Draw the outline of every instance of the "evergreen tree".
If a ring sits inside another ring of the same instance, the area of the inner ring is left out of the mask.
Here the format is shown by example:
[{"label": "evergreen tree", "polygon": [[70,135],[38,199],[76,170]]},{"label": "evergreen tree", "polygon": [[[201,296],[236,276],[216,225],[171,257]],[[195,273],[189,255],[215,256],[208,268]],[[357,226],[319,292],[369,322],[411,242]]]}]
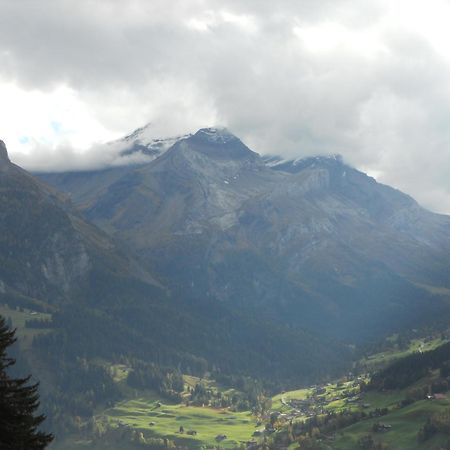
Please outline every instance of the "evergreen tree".
[{"label": "evergreen tree", "polygon": [[39,425],[46,419],[43,415],[34,415],[39,405],[38,384],[29,385],[30,376],[23,378],[13,378],[7,373],[7,369],[15,364],[15,360],[7,356],[7,349],[16,341],[15,330],[11,330],[6,324],[5,320],[0,315],[0,449],[11,450],[42,450],[53,440],[53,436],[38,430]]}]

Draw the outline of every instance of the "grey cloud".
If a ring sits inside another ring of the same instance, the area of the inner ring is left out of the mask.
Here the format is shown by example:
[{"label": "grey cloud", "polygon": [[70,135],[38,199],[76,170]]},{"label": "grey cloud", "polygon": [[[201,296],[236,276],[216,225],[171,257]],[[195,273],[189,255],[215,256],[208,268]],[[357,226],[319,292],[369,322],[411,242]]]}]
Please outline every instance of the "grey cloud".
[{"label": "grey cloud", "polygon": [[[450,163],[450,134],[447,123],[450,111],[449,62],[436,52],[422,35],[402,27],[390,27],[383,24],[389,2],[382,0],[361,2],[356,8],[354,0],[297,1],[238,0],[140,1],[29,1],[1,0],[0,5],[0,77],[32,89],[50,90],[56,85],[65,84],[75,89],[103,124],[114,130],[131,130],[149,120],[158,121],[162,133],[173,134],[216,123],[227,126],[257,151],[294,156],[322,153],[342,153],[348,162],[379,174],[381,180],[405,190],[433,209],[450,212],[450,179],[446,173]],[[311,51],[293,32],[293,26],[304,27],[334,21],[352,30],[374,30],[381,35],[382,50],[369,55],[344,46],[330,51]],[[26,164],[44,168],[46,159],[54,162],[52,167],[65,168],[69,164],[97,167],[114,161],[96,145],[89,154],[81,155],[69,147],[56,150],[50,155],[40,146]],[[244,23],[227,18],[224,13],[243,17]],[[204,29],[198,29],[199,23],[206,23]],[[245,19],[252,23],[246,30]]]},{"label": "grey cloud", "polygon": [[139,153],[124,156],[121,152],[127,148],[127,143],[118,141],[107,143],[100,143],[94,144],[87,152],[80,152],[69,144],[62,144],[53,149],[41,144],[36,143],[32,157],[25,154],[15,154],[14,163],[23,166],[36,173],[43,172],[54,172],[65,171],[69,169],[78,171],[101,169],[101,168],[145,163],[151,161],[152,158]]},{"label": "grey cloud", "polygon": [[97,169],[114,164],[118,157],[118,151],[113,147],[103,144],[94,145],[87,153],[80,152],[73,148],[69,143],[58,145],[55,149],[39,143],[35,143],[32,155],[18,153],[14,155],[14,160],[13,162],[30,170],[35,172],[62,171],[69,169],[78,170],[84,170]]}]

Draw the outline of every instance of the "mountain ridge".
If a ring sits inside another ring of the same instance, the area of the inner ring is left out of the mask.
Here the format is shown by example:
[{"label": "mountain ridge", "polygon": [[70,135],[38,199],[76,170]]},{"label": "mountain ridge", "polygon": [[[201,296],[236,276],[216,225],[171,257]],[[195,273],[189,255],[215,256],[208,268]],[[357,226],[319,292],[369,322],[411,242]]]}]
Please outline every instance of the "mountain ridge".
[{"label": "mountain ridge", "polygon": [[[131,169],[111,183],[106,183],[80,206],[87,218],[125,242],[138,253],[142,263],[173,283],[186,295],[203,296],[255,311],[260,309],[268,317],[301,323],[314,329],[322,322],[344,334],[353,328],[358,335],[367,314],[373,316],[373,328],[381,327],[385,307],[390,304],[399,323],[408,323],[419,315],[420,302],[432,304],[430,311],[437,311],[439,300],[418,285],[435,285],[447,288],[450,247],[450,217],[429,213],[410,197],[345,164],[340,156],[311,157],[282,162],[258,155],[227,130],[201,129],[196,133],[178,141],[163,154],[154,160]],[[414,299],[408,307],[407,295]]]}]

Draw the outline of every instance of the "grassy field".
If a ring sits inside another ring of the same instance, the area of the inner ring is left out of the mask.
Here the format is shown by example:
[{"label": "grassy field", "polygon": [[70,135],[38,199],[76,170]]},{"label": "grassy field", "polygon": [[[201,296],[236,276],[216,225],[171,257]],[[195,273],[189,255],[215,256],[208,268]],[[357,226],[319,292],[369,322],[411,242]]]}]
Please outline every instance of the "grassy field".
[{"label": "grassy field", "polygon": [[[450,406],[450,401],[448,400],[422,400],[404,408],[394,410],[385,416],[378,418],[370,419],[357,423],[338,432],[336,440],[333,445],[336,449],[349,450],[360,450],[358,444],[358,440],[362,437],[369,434],[373,436],[374,440],[386,443],[394,450],[420,450],[432,448],[442,442],[446,442],[447,438],[441,435],[434,438],[424,443],[417,442],[417,433],[429,416],[435,413],[447,411]],[[373,424],[379,422],[393,426],[391,430],[383,433],[373,433],[372,428]],[[386,403],[390,401],[390,396],[386,395]]]},{"label": "grassy field", "polygon": [[[346,405],[343,398],[333,401],[334,398],[338,397],[342,397],[344,392],[349,392],[353,395],[359,394],[359,388],[355,388],[352,381],[345,381],[347,382],[334,383],[330,383],[322,387],[325,388],[325,393],[319,395],[316,397],[325,399],[326,401],[325,410],[338,410],[343,408],[350,409],[349,405]],[[273,397],[272,400],[272,410],[283,412],[288,412],[291,408],[285,404],[292,400],[304,400],[314,395],[315,390],[314,386],[309,388],[306,388],[297,390],[284,392]]]},{"label": "grassy field", "polygon": [[[249,412],[232,412],[227,409],[216,409],[205,407],[186,406],[182,404],[162,404],[158,406],[158,401],[154,398],[141,398],[125,401],[118,404],[113,408],[106,410],[104,414],[112,426],[121,424],[130,426],[134,429],[143,432],[145,436],[169,438],[180,445],[184,445],[194,448],[200,447],[205,445],[209,446],[218,445],[215,439],[218,434],[226,435],[227,439],[223,440],[220,445],[224,448],[233,448],[246,441],[250,440],[256,425],[255,419]],[[195,436],[188,435],[187,431],[197,431]],[[184,433],[179,432],[181,425],[184,429]]]},{"label": "grassy field", "polygon": [[408,348],[401,350],[393,348],[370,356],[366,358],[361,359],[360,364],[365,370],[369,372],[385,367],[396,360],[416,352],[423,352],[432,350],[445,343],[448,342],[448,339],[442,339],[439,337],[431,339],[415,339],[410,342]]},{"label": "grassy field", "polygon": [[277,395],[272,398],[272,410],[283,411],[288,408],[281,401],[296,400],[305,400],[308,396],[312,394],[313,390],[310,388],[303,389],[285,392]]},{"label": "grassy field", "polygon": [[[192,449],[220,447],[225,449],[238,447],[244,442],[251,440],[254,432],[262,427],[256,427],[256,417],[249,412],[234,412],[226,408],[200,407],[167,401],[158,393],[151,391],[138,391],[127,386],[125,378],[129,370],[126,366],[119,364],[109,366],[111,372],[126,399],[107,409],[98,410],[94,420],[102,427],[111,431],[101,439],[84,439],[72,437],[51,447],[57,450],[124,450],[142,448],[138,445],[122,440],[118,442],[112,442],[109,436],[113,430],[127,429],[140,433],[147,439],[154,438],[166,438],[176,443],[179,447]],[[186,389],[191,388],[200,383],[212,390],[219,390],[224,393],[231,391],[217,385],[213,380],[201,379],[196,377],[183,375]],[[221,440],[218,444],[215,438],[219,435],[226,435],[226,439]],[[188,434],[189,431],[196,431],[195,435]],[[180,427],[184,427],[184,432],[180,434]],[[99,360],[99,364],[105,363]]]}]

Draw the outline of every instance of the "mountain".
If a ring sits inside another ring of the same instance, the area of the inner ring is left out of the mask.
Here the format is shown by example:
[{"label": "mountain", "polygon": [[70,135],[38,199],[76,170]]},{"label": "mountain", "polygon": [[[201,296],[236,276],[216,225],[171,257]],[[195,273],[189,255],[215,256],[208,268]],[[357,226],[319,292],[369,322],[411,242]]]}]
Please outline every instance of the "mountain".
[{"label": "mountain", "polygon": [[36,174],[41,179],[51,185],[55,186],[61,191],[70,196],[76,204],[82,204],[92,198],[102,194],[105,189],[110,185],[137,167],[150,162],[157,158],[167,151],[173,144],[182,139],[189,137],[189,135],[172,136],[163,138],[155,138],[151,123],[135,130],[131,133],[119,139],[104,144],[104,151],[116,155],[112,164],[100,170],[87,171],[41,173]]},{"label": "mountain", "polygon": [[[279,322],[256,320],[253,316],[220,303],[211,303],[203,296],[184,296],[175,283],[143,264],[139,256],[127,241],[110,236],[81,216],[66,197],[10,162],[4,144],[0,145],[0,307],[17,307],[51,314],[51,322],[33,324],[39,329],[46,328],[46,333],[38,333],[32,344],[33,352],[28,355],[41,369],[36,374],[47,380],[42,386],[49,391],[65,381],[49,373],[48,367],[58,368],[59,374],[79,374],[81,361],[85,364],[101,361],[140,360],[201,375],[214,368],[226,374],[240,373],[259,377],[265,375],[272,380],[282,381],[304,379],[342,369],[348,364],[350,354],[342,344],[330,342],[313,333],[300,329],[292,329]],[[74,382],[80,389],[89,391],[92,386],[81,385]],[[82,399],[91,405],[92,400]],[[138,219],[130,218],[130,224]],[[250,152],[251,159],[257,157]]]},{"label": "mountain", "polygon": [[448,216],[432,213],[423,208],[412,198],[395,189],[378,183],[372,178],[344,164],[339,156],[331,157],[312,157],[271,166],[275,170],[295,174],[313,174],[324,173],[326,177],[325,184],[326,189],[334,198],[346,203],[359,215],[359,220],[376,226],[370,233],[358,236],[351,230],[352,235],[345,236],[345,229],[341,228],[338,233],[346,241],[352,240],[355,248],[367,249],[368,240],[373,241],[370,251],[373,257],[391,269],[413,281],[448,287],[448,252],[450,245],[450,220]]},{"label": "mountain", "polygon": [[[11,163],[3,143],[0,148],[0,309],[10,311],[19,307],[46,314],[44,321],[31,321],[33,340],[23,352],[44,390],[43,403],[54,427],[64,433],[76,427],[76,417],[90,417],[99,406],[107,407],[124,396],[111,374],[122,366],[132,373],[150,374],[153,383],[175,379],[182,373],[231,380],[251,376],[279,388],[314,382],[349,370],[353,347],[405,329],[441,326],[449,321],[450,217],[429,212],[407,195],[380,183],[347,164],[339,156],[322,156],[289,160],[258,155],[227,129],[205,128],[160,147],[160,151],[127,165],[102,170],[33,176]],[[140,137],[130,136],[129,155],[145,151],[134,144]]]},{"label": "mountain", "polygon": [[[447,302],[450,291],[450,217],[428,212],[406,194],[377,182],[372,178],[344,163],[340,157],[315,157],[286,161],[276,157],[260,157],[226,129],[207,128],[180,139],[153,161],[129,169],[119,177],[111,177],[111,171],[42,177],[58,188],[71,194],[87,219],[121,241],[136,254],[143,267],[158,275],[177,295],[192,299],[204,298],[210,306],[219,304],[257,318],[353,342],[376,337],[407,327],[436,322],[448,314]],[[94,180],[101,188],[88,191],[81,185],[66,180],[79,176]]]},{"label": "mountain", "polygon": [[[154,153],[142,130],[121,143],[124,161],[135,156],[134,163],[102,170],[33,176],[11,163],[4,144],[0,144],[0,313],[11,316],[22,334],[20,359],[41,382],[42,402],[51,430],[59,436],[77,432],[78,438],[99,435],[108,414],[129,414],[122,400],[136,401],[141,392],[151,395],[157,428],[163,409],[158,410],[159,398],[180,401],[182,389],[172,389],[182,373],[216,380],[227,393],[230,387],[250,393],[257,405],[266,391],[315,383],[349,371],[355,347],[408,328],[415,337],[421,327],[439,328],[450,320],[449,292],[450,217],[429,212],[407,195],[379,182],[345,163],[340,156],[321,156],[288,160],[275,156],[259,156],[227,129],[206,128],[163,144]],[[145,421],[150,407],[140,403],[136,413]],[[103,417],[93,421],[95,410]]]},{"label": "mountain", "polygon": [[139,154],[147,156],[146,157],[147,162],[160,156],[179,140],[189,137],[189,135],[184,135],[172,136],[164,138],[155,138],[151,123],[140,128],[138,128],[128,135],[108,144],[121,148],[120,153],[121,156],[126,156]]}]

